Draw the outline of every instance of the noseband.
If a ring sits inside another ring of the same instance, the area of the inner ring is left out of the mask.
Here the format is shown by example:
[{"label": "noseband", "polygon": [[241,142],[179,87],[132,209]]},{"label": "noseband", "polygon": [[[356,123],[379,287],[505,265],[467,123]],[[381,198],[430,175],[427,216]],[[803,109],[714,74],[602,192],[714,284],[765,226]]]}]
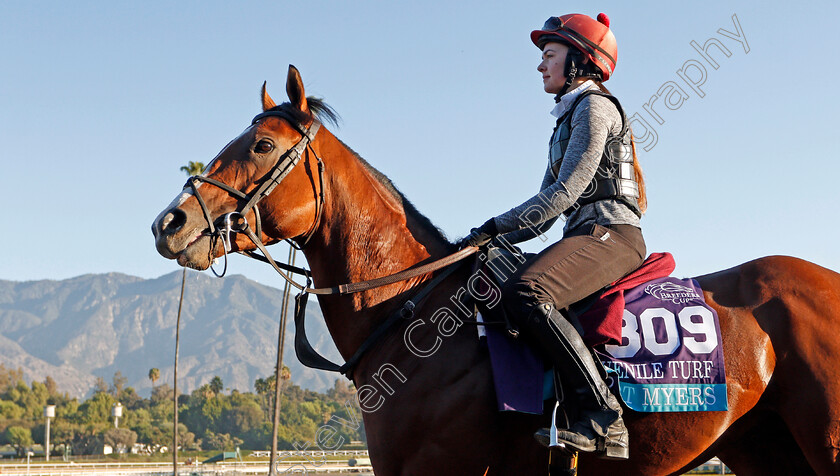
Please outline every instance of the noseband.
[{"label": "noseband", "polygon": [[[219,277],[225,276],[227,267],[227,255],[231,248],[230,233],[242,233],[247,235],[258,248],[262,247],[262,231],[260,213],[257,204],[271,193],[274,189],[292,170],[298,164],[307,147],[317,160],[320,187],[316,204],[316,217],[311,227],[303,237],[303,242],[298,248],[305,247],[313,235],[319,223],[324,200],[324,163],[315,152],[311,144],[320,127],[320,122],[314,119],[308,127],[302,127],[288,112],[281,110],[270,110],[257,115],[252,121],[252,125],[267,117],[280,117],[296,128],[302,137],[297,143],[280,157],[271,170],[269,175],[250,195],[217,180],[201,175],[191,176],[184,187],[190,187],[199,204],[208,225],[209,232],[205,234],[213,239],[210,249],[212,263],[212,252],[215,247],[215,240],[222,239],[225,261],[223,272],[219,274],[211,266],[211,270]],[[214,222],[205,201],[199,192],[198,185],[202,182],[209,183],[244,201],[244,205],[235,211],[227,213],[218,219],[222,222],[217,226]],[[254,231],[249,227],[245,215],[253,208],[255,218]],[[295,246],[290,239],[290,245]]]}]

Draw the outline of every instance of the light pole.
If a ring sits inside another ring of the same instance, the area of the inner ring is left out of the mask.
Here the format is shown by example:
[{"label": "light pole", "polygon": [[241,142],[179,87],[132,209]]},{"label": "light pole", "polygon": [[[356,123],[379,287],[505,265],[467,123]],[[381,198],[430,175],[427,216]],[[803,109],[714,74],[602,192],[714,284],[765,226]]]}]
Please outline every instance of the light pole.
[{"label": "light pole", "polygon": [[118,428],[118,422],[120,417],[122,417],[122,412],[123,408],[120,402],[118,402],[113,405],[112,410],[112,415],[114,418],[114,422],[115,428]]},{"label": "light pole", "polygon": [[45,460],[49,462],[50,454],[50,424],[51,418],[55,418],[55,405],[46,405],[44,411],[44,416],[46,420],[45,431]]}]

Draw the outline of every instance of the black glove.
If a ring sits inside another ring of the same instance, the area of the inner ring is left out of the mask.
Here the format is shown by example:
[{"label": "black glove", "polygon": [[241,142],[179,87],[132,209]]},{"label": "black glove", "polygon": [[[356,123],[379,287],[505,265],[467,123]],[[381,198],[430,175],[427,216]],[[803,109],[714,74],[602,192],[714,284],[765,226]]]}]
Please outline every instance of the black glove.
[{"label": "black glove", "polygon": [[491,241],[499,233],[493,218],[491,218],[479,227],[471,230],[470,234],[459,243],[459,248],[463,248],[469,246],[473,246],[480,247],[485,245]]}]

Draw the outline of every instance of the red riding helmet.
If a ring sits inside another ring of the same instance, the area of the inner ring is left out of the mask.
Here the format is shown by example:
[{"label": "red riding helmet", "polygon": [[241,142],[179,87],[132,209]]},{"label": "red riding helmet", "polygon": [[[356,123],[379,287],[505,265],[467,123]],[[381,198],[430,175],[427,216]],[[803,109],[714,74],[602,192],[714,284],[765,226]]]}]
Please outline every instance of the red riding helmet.
[{"label": "red riding helmet", "polygon": [[532,31],[530,37],[533,43],[541,49],[545,42],[554,41],[565,43],[581,51],[601,71],[604,82],[610,77],[614,70],[617,59],[617,45],[615,37],[609,27],[609,19],[605,13],[599,13],[597,21],[584,14],[569,14],[550,18],[545,22],[543,29]]}]

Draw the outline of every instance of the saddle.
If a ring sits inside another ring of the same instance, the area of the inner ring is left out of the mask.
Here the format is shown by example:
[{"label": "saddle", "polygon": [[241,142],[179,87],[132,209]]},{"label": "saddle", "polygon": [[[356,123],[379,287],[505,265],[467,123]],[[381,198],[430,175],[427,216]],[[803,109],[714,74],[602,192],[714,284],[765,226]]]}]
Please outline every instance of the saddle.
[{"label": "saddle", "polygon": [[[669,253],[653,253],[635,270],[615,282],[608,285],[559,311],[569,320],[583,337],[585,343],[591,347],[602,344],[619,344],[621,340],[622,314],[624,306],[623,292],[647,281],[667,276],[675,269],[674,257]],[[476,268],[493,281],[493,285],[500,288],[511,278],[518,268],[531,254],[524,253],[517,247],[498,247],[490,245],[485,261],[476,260]],[[518,328],[505,312],[502,305],[488,306],[486,301],[476,300],[476,305],[487,323],[503,324],[511,336],[518,337]]]},{"label": "saddle", "polygon": [[[603,366],[602,378],[610,381],[610,390],[635,411],[713,411],[726,409],[725,373],[716,313],[706,305],[697,281],[668,277],[676,266],[670,253],[653,253],[633,272],[560,311],[576,328]],[[476,299],[476,307],[488,323],[503,323],[508,332],[488,327],[485,334],[492,368],[499,410],[542,414],[544,401],[553,397],[565,407],[573,402],[564,400],[559,380],[523,339],[517,339],[518,331],[501,305],[487,305],[487,300]],[[519,249],[491,248],[475,272],[487,278],[488,286],[501,287],[527,258]],[[633,326],[627,339],[622,338],[623,319],[646,315],[646,324]]]}]

